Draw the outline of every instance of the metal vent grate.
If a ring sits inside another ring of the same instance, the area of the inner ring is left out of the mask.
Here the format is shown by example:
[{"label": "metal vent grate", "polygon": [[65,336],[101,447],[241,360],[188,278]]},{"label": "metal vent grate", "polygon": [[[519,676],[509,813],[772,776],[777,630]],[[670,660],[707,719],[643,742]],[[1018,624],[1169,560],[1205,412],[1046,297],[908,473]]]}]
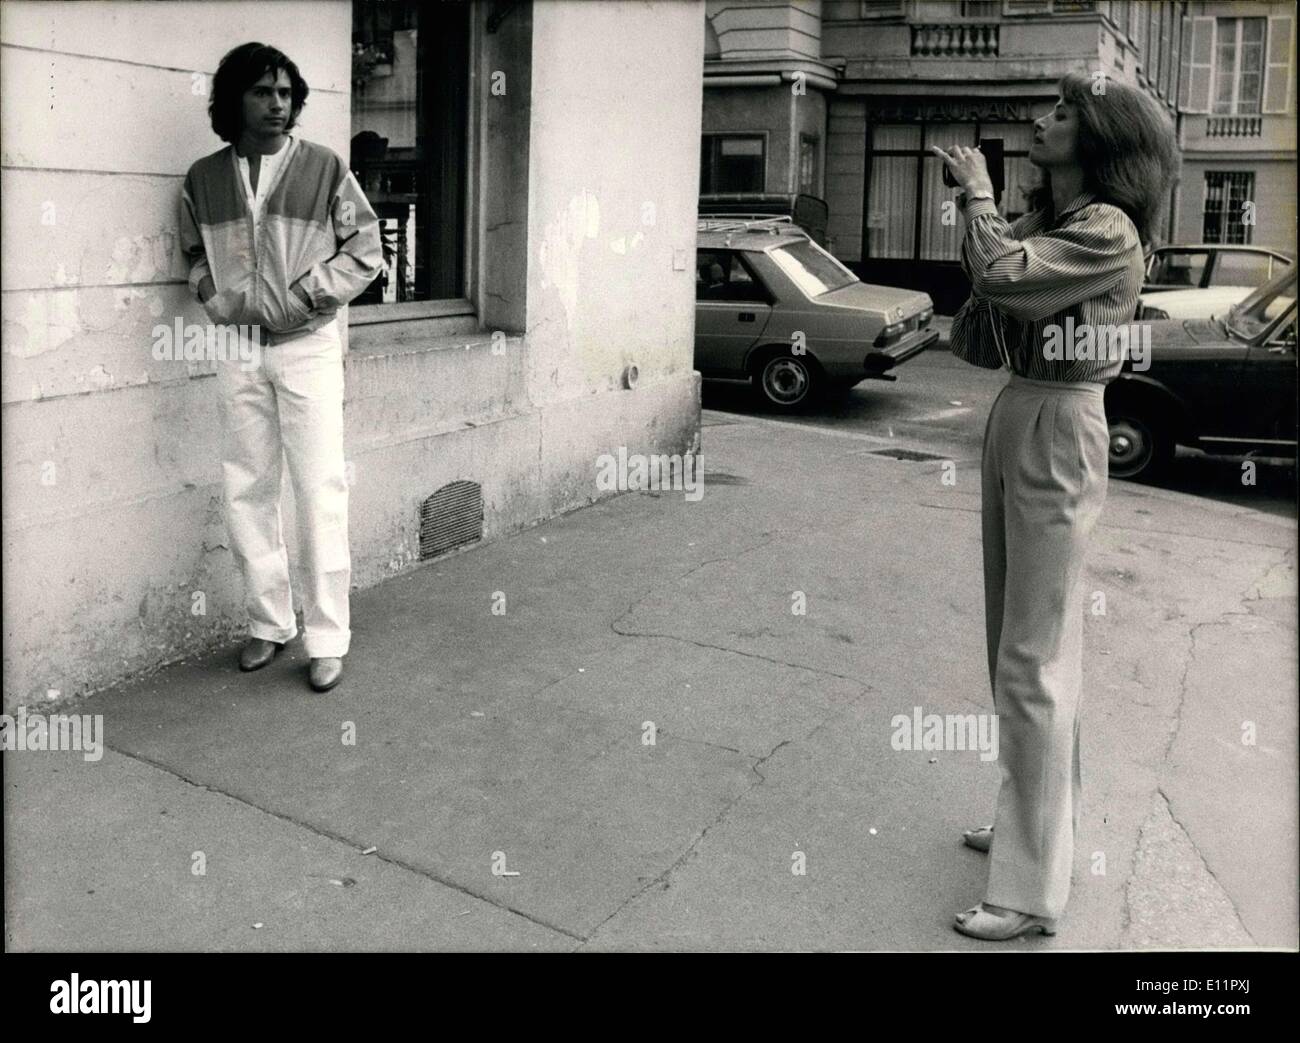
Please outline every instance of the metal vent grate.
[{"label": "metal vent grate", "polygon": [[484,513],[481,486],[477,483],[465,480],[458,480],[445,485],[422,502],[420,509],[420,559],[425,560],[480,540],[483,534]]}]

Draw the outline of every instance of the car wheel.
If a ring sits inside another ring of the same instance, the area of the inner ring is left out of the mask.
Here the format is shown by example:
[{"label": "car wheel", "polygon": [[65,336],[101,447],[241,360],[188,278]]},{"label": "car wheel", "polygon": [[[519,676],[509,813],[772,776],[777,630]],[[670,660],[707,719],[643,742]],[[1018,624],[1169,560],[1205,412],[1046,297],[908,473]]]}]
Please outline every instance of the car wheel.
[{"label": "car wheel", "polygon": [[761,402],[769,407],[782,411],[793,411],[807,404],[821,392],[822,378],[816,363],[808,355],[795,355],[787,350],[765,356],[756,367],[754,378],[755,389]]},{"label": "car wheel", "polygon": [[1173,444],[1160,423],[1149,417],[1130,412],[1125,415],[1109,417],[1109,474],[1113,477],[1130,480],[1144,480],[1154,477],[1163,470],[1173,455]]}]

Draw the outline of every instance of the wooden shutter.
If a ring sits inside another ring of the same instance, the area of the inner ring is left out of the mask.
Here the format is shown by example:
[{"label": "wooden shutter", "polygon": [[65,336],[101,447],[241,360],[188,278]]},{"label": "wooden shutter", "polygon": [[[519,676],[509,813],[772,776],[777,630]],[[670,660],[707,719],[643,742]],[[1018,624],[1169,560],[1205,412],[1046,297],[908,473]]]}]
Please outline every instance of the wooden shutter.
[{"label": "wooden shutter", "polygon": [[1266,43],[1266,58],[1262,113],[1285,113],[1289,111],[1292,94],[1293,44],[1294,19],[1290,15],[1268,17],[1268,35]]},{"label": "wooden shutter", "polygon": [[1183,91],[1182,106],[1185,111],[1191,113],[1210,113],[1215,53],[1215,17],[1198,17],[1183,19],[1183,40],[1182,71]]}]

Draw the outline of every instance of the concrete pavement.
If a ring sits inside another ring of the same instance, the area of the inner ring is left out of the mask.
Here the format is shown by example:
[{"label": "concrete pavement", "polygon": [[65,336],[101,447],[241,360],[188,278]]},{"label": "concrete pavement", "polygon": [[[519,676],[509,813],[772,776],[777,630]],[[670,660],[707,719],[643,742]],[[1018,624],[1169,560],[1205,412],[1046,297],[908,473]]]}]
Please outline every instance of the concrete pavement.
[{"label": "concrete pavement", "polygon": [[[895,459],[889,439],[706,411],[704,498],[688,503],[680,493],[627,494],[420,569],[354,597],[355,640],[344,685],[323,697],[306,690],[301,647],[254,676],[237,673],[231,648],[84,701],[75,711],[104,714],[109,751],[95,764],[75,754],[23,753],[5,757],[8,942],[11,949],[982,949],[950,929],[952,915],[983,896],[985,857],[959,845],[960,830],[989,820],[999,774],[975,753],[892,750],[894,714],[987,712],[980,571],[978,460],[956,459],[956,485],[948,485],[944,459]],[[1115,481],[1087,574],[1083,813],[1072,903],[1058,937],[1013,943],[1028,949],[1296,945],[1296,524],[1239,506]]]}]

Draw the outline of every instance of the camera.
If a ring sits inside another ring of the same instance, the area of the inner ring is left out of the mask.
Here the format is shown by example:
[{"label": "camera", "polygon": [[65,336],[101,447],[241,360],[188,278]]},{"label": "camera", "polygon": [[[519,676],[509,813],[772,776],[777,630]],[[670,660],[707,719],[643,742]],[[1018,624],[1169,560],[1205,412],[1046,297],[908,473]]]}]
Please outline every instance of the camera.
[{"label": "camera", "polygon": [[[978,141],[977,146],[984,156],[994,192],[995,202],[1000,202],[1005,183],[1003,138],[989,138]],[[945,162],[942,167],[943,183],[949,187],[959,187],[958,183],[953,177],[948,166]]]}]

